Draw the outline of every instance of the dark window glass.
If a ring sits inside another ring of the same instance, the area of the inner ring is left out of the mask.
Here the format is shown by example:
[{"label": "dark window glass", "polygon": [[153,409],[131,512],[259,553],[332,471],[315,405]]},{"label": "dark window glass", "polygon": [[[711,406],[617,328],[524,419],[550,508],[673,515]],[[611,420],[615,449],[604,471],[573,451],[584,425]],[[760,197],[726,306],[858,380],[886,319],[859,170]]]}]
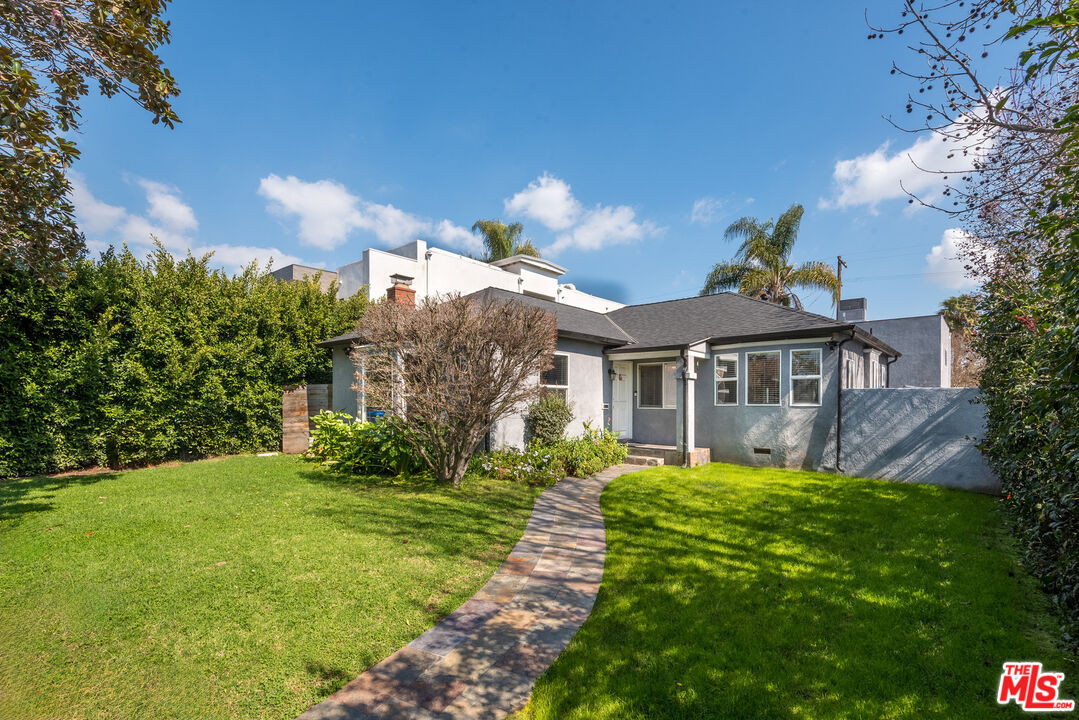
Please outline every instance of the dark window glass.
[{"label": "dark window glass", "polygon": [[778,405],[780,401],[780,357],[778,352],[763,352],[759,353],[747,353],[747,370],[748,392],[747,403],[751,405]]},{"label": "dark window glass", "polygon": [[639,365],[639,406],[644,407],[662,408],[663,404],[662,390],[663,378],[662,365],[658,364]]},{"label": "dark window glass", "polygon": [[544,386],[568,386],[568,356],[562,355],[555,355],[553,358],[553,367],[543,372],[540,379],[540,384]]}]

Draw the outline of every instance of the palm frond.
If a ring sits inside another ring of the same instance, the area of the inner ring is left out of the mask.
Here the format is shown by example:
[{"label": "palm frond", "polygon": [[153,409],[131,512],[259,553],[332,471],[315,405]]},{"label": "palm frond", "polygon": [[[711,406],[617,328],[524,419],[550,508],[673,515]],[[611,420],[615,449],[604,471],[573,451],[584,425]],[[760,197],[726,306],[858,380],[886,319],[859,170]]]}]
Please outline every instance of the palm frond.
[{"label": "palm frond", "polygon": [[820,261],[808,261],[799,265],[788,275],[788,284],[793,287],[827,290],[832,294],[833,304],[838,300],[839,288],[839,282],[834,269],[829,265]]},{"label": "palm frond", "polygon": [[792,251],[797,239],[804,210],[802,205],[795,203],[782,214],[776,222],[772,235],[774,241],[773,245],[777,253],[786,260]]},{"label": "palm frond", "polygon": [[513,255],[525,255],[538,258],[540,257],[539,251],[534,245],[532,239],[527,239],[522,243],[516,244],[513,249]]},{"label": "palm frond", "polygon": [[479,231],[483,236],[483,241],[487,251],[486,262],[507,258],[513,254],[514,240],[510,234],[516,230],[516,237],[520,236],[522,225],[518,223],[508,226],[497,219],[491,220],[482,219],[476,221],[472,227],[473,232]]},{"label": "palm frond", "polygon": [[774,301],[775,281],[775,274],[767,267],[751,267],[743,274],[739,288],[739,293],[747,296]]},{"label": "palm frond", "polygon": [[717,263],[709,273],[699,294],[704,295],[713,294],[740,287],[744,275],[751,268],[739,263]]}]

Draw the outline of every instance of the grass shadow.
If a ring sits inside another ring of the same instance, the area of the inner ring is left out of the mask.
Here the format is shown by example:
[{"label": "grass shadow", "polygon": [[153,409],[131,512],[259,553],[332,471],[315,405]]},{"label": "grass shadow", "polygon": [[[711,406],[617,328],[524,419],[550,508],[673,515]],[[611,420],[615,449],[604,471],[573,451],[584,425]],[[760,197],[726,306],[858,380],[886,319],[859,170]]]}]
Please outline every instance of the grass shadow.
[{"label": "grass shadow", "polygon": [[[78,485],[87,486],[116,477],[117,472],[103,472],[99,473],[77,473],[47,476],[35,476],[22,478],[0,479],[0,521],[18,519],[31,514],[50,511],[56,507],[52,500],[55,494],[69,487]],[[33,495],[33,499],[27,499],[28,495]]]},{"label": "grass shadow", "polygon": [[1016,657],[1036,657],[1068,674],[1067,660],[1047,642],[1045,600],[1021,570],[1013,547],[987,497],[933,487],[894,484],[807,473],[714,465],[689,470],[657,469],[618,478],[603,495],[609,553],[604,579],[592,617],[538,685],[527,716],[542,718],[921,718],[982,718],[1008,715],[1015,709],[997,707],[993,695],[1003,662]]}]

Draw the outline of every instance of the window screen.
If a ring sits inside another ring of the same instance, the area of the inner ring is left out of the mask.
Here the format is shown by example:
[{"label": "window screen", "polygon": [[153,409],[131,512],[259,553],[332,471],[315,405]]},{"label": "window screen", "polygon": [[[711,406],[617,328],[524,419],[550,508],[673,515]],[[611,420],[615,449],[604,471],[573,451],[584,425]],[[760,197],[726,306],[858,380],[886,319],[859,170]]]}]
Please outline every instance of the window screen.
[{"label": "window screen", "polygon": [[553,355],[552,361],[554,366],[540,374],[540,385],[545,388],[544,393],[547,394],[553,393],[558,394],[565,398],[568,385],[568,356],[564,355]]},{"label": "window screen", "polygon": [[791,350],[791,405],[819,405],[821,400],[821,353],[819,349]]},{"label": "window screen", "polygon": [[747,405],[780,405],[780,351],[763,352],[747,353]]},{"label": "window screen", "polygon": [[638,366],[638,406],[642,408],[671,408],[675,406],[675,363],[647,363]]},{"label": "window screen", "polygon": [[545,386],[562,387],[568,386],[568,356],[562,355],[555,355],[552,359],[553,363],[552,367],[541,374],[540,384]]},{"label": "window screen", "polygon": [[715,376],[716,390],[715,405],[738,405],[738,353],[729,354],[717,355],[715,359]]}]

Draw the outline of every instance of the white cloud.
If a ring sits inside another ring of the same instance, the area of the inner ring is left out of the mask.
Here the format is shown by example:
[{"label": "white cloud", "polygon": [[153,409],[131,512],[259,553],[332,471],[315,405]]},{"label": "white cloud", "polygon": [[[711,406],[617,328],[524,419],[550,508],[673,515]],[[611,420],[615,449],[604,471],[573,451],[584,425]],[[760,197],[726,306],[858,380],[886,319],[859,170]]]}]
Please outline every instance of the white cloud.
[{"label": "white cloud", "polygon": [[301,258],[285,253],[275,247],[240,246],[225,244],[215,244],[196,247],[191,249],[192,254],[196,256],[212,252],[214,256],[210,264],[223,266],[230,272],[237,272],[254,260],[260,269],[272,260],[271,268],[275,269],[292,264],[305,264]]},{"label": "white cloud", "polygon": [[543,250],[543,254],[556,255],[567,248],[575,248],[581,250],[595,250],[611,245],[628,243],[659,234],[659,229],[650,221],[636,222],[634,210],[627,206],[598,206],[587,212],[580,223],[569,231],[558,236],[553,244]]},{"label": "white cloud", "polygon": [[459,247],[469,252],[479,253],[483,251],[483,244],[480,238],[468,230],[455,224],[444,218],[435,229],[435,236],[444,243],[452,246]]},{"label": "white cloud", "polygon": [[96,199],[82,176],[73,172],[68,176],[73,189],[71,195],[80,227],[87,236],[87,247],[93,251],[104,251],[110,245],[127,244],[137,256],[145,256],[150,250],[155,236],[173,255],[182,256],[189,251],[198,256],[213,251],[212,265],[223,267],[230,272],[236,272],[255,259],[261,268],[272,256],[274,268],[293,263],[302,263],[301,259],[274,248],[223,244],[197,245],[191,235],[198,227],[198,221],[192,208],[183,201],[177,188],[161,183],[144,179],[134,180],[145,191],[147,206],[145,214],[135,214],[120,206],[109,205]]},{"label": "white cloud", "polygon": [[964,267],[964,261],[960,258],[961,245],[971,241],[970,234],[959,228],[950,228],[944,231],[940,243],[932,248],[926,259],[925,275],[927,280],[935,284],[948,288],[957,290],[975,287],[981,284],[981,279],[969,276]]},{"label": "white cloud", "polygon": [[708,196],[704,196],[696,200],[693,204],[691,214],[690,222],[697,224],[711,224],[722,218],[726,202],[720,199]]},{"label": "white cloud", "polygon": [[572,193],[570,185],[560,178],[544,173],[522,190],[503,202],[506,210],[512,216],[523,216],[537,220],[549,229],[560,231],[554,242],[540,250],[545,255],[554,256],[567,249],[596,250],[609,245],[631,242],[660,233],[660,229],[650,221],[637,221],[632,207],[598,205],[586,211]]},{"label": "white cloud", "polygon": [[[990,144],[987,138],[972,137],[962,141],[951,140],[934,133],[923,135],[908,147],[889,153],[890,142],[884,143],[873,152],[836,162],[833,173],[834,193],[832,198],[821,198],[817,205],[822,209],[844,209],[865,204],[875,214],[879,202],[907,197],[907,191],[930,201],[936,199],[949,181],[944,174],[952,181],[972,168],[974,151],[964,155],[964,148],[981,147],[983,151]],[[962,132],[957,125],[948,129],[953,134]]]},{"label": "white cloud", "polygon": [[260,180],[258,193],[270,201],[269,211],[282,217],[297,216],[299,225],[298,234],[301,242],[326,250],[331,250],[345,241],[349,232],[359,226],[358,197],[354,196],[342,185],[331,180],[307,182],[292,176],[285,178],[272,174]]},{"label": "white cloud", "polygon": [[406,243],[421,235],[430,235],[432,231],[431,223],[399,209],[389,204],[383,205],[364,201],[361,211],[356,218],[356,226],[373,234],[383,243],[389,245],[398,245]]},{"label": "white cloud", "polygon": [[179,190],[164,184],[140,178],[137,183],[145,190],[149,207],[148,215],[172,230],[178,232],[193,231],[199,226],[191,207],[185,204],[179,197]]},{"label": "white cloud", "polygon": [[559,231],[568,229],[578,220],[582,209],[580,204],[573,195],[569,183],[545,173],[522,190],[504,201],[505,211],[511,215],[520,215],[537,220],[551,230]]},{"label": "white cloud", "polygon": [[126,214],[125,208],[109,205],[96,199],[89,190],[82,175],[73,171],[68,176],[71,187],[71,199],[76,211],[76,217],[80,227],[84,232],[93,234],[102,233],[114,228],[122,221]]},{"label": "white cloud", "polygon": [[260,180],[258,193],[270,201],[266,209],[282,218],[296,217],[298,224],[298,235],[302,243],[326,250],[332,250],[346,241],[353,231],[363,231],[375,236],[383,245],[391,246],[404,244],[419,237],[433,237],[447,244],[471,250],[478,246],[478,240],[470,233],[445,219],[436,223],[388,204],[372,203],[352,194],[344,185],[332,180],[305,181],[293,176],[282,178],[274,173]]}]

